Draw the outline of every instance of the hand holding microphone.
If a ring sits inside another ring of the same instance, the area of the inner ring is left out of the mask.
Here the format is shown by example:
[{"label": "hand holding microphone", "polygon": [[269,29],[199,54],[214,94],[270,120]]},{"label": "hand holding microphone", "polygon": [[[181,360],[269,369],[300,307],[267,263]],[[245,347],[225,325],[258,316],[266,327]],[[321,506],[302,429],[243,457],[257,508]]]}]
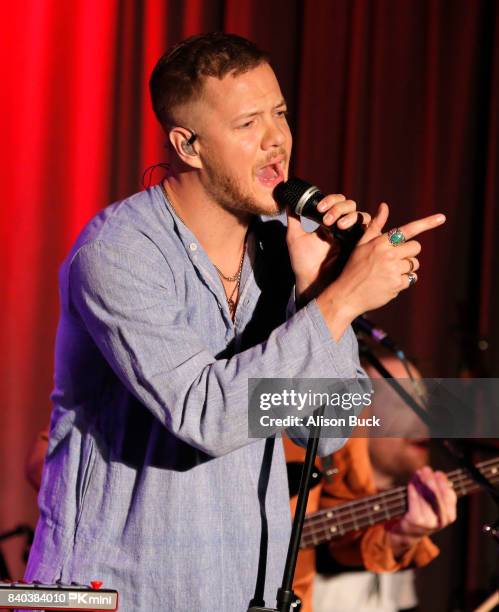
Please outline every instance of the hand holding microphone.
[{"label": "hand holding microphone", "polygon": [[[307,302],[318,295],[338,274],[340,269],[370,220],[369,213],[358,213],[356,203],[340,194],[324,196],[317,188],[300,179],[294,178],[279,184],[274,190],[274,199],[286,208],[288,216],[287,242],[293,269],[296,279],[296,291],[302,302]],[[315,221],[321,225],[315,232],[305,232],[300,223],[299,214]]]},{"label": "hand holding microphone", "polygon": [[[388,233],[382,233],[389,211],[387,204],[382,203],[372,220],[367,213],[357,213],[356,203],[341,196],[328,196],[321,199],[319,190],[301,180],[297,187],[293,180],[290,191],[285,184],[278,185],[274,191],[274,199],[293,208],[288,214],[288,247],[296,282],[297,293],[307,301],[315,297],[332,335],[338,341],[345,329],[357,316],[385,305],[417,280],[415,272],[419,267],[417,256],[421,249],[420,243],[412,239],[419,234],[445,223],[445,215],[437,214],[409,223]],[[302,214],[317,220],[327,211],[322,218],[322,225],[327,227],[336,226],[328,233],[323,226],[315,232],[307,234],[301,227],[297,214]],[[342,247],[348,251],[348,257],[341,273],[337,278],[331,278],[331,268]],[[359,214],[366,225],[365,231],[358,227],[360,223]]]},{"label": "hand holding microphone", "polygon": [[[364,232],[366,220],[361,213],[355,212],[356,204],[352,200],[348,200],[342,195],[325,196],[317,187],[301,179],[295,177],[277,185],[273,194],[276,201],[282,205],[288,206],[296,215],[308,218],[328,228],[334,238],[339,241],[342,250],[352,250]],[[339,226],[337,220],[342,216]],[[370,218],[368,214],[364,213]]]}]

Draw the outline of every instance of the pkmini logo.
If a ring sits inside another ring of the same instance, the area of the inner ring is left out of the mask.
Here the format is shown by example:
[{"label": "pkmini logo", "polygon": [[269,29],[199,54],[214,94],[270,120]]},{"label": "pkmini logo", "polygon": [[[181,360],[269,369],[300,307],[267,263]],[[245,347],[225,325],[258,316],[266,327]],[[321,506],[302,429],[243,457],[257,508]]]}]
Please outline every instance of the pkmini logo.
[{"label": "pkmini logo", "polygon": [[87,605],[108,605],[112,604],[112,596],[110,595],[99,594],[94,592],[74,592],[69,594],[68,600],[73,603]]}]

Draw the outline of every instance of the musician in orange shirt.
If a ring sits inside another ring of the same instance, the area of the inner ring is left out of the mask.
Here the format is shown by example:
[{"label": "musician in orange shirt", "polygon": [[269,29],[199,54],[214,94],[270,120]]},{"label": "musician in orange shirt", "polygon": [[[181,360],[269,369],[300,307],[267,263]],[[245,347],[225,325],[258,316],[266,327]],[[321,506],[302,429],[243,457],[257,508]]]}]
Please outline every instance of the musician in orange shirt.
[{"label": "musician in orange shirt", "polygon": [[[424,441],[408,438],[365,438],[353,437],[331,457],[331,465],[326,468],[337,470],[311,491],[306,514],[318,509],[335,506],[361,498],[409,481],[407,511],[396,519],[352,532],[330,542],[327,548],[334,562],[350,567],[361,568],[376,574],[424,566],[438,555],[438,549],[427,536],[449,524],[456,519],[456,495],[445,475],[428,467],[428,449]],[[330,609],[348,612],[339,600],[340,592],[329,579],[317,577],[315,587],[314,604],[312,608],[312,585],[316,572],[316,556],[314,547],[301,550],[298,561],[294,589],[303,602],[302,612],[325,612]],[[386,596],[375,589],[373,595],[374,607],[359,608],[362,583],[357,583],[357,587],[348,586],[349,609],[358,611],[371,609],[384,612],[380,598]],[[395,378],[407,378],[407,373],[399,360],[386,356],[382,361]],[[391,410],[396,411],[398,403],[403,401],[387,386],[386,397],[377,396],[377,406],[382,402]],[[287,461],[303,461],[304,453],[286,442]],[[380,375],[368,365],[363,365],[371,379]],[[384,583],[372,575],[371,588]],[[425,500],[430,490],[433,497],[432,505]],[[408,431],[413,431],[414,423],[407,422]],[[421,377],[413,368],[414,377]],[[292,500],[293,512],[297,500]]]}]

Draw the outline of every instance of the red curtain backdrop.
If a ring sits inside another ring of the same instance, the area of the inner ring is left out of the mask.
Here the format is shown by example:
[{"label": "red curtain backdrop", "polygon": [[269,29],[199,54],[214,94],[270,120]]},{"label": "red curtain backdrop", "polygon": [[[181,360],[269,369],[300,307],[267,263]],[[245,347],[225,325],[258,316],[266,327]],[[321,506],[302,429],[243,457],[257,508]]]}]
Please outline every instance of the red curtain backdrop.
[{"label": "red curtain backdrop", "polygon": [[[164,159],[163,136],[150,107],[147,82],[158,56],[175,42],[191,34],[219,29],[247,36],[269,51],[289,103],[295,136],[294,171],[319,186],[327,192],[342,192],[358,200],[360,207],[373,212],[380,200],[391,203],[390,227],[440,210],[448,215],[447,225],[423,237],[422,267],[419,284],[373,316],[422,363],[427,374],[456,376],[465,367],[487,366],[488,375],[499,374],[499,294],[497,283],[499,226],[497,204],[499,193],[499,3],[493,0],[304,0],[105,0],[29,0],[4,4],[0,27],[2,155],[0,167],[2,269],[2,426],[0,430],[0,533],[24,521],[34,525],[36,518],[35,494],[24,479],[24,459],[35,433],[49,422],[53,342],[58,315],[57,269],[84,222],[107,203],[140,190],[143,169]],[[16,543],[4,547],[14,574],[21,571]],[[489,349],[475,357],[478,336],[486,337]]]}]

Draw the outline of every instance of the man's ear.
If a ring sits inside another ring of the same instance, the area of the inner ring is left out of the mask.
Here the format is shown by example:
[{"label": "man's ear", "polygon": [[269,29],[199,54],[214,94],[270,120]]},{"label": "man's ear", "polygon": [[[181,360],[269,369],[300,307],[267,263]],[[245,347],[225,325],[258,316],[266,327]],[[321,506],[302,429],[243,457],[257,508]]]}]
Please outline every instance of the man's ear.
[{"label": "man's ear", "polygon": [[196,137],[195,133],[185,128],[179,127],[174,127],[169,131],[168,135],[171,145],[182,162],[194,168],[201,168],[202,164],[197,149],[197,144],[195,141]]}]

